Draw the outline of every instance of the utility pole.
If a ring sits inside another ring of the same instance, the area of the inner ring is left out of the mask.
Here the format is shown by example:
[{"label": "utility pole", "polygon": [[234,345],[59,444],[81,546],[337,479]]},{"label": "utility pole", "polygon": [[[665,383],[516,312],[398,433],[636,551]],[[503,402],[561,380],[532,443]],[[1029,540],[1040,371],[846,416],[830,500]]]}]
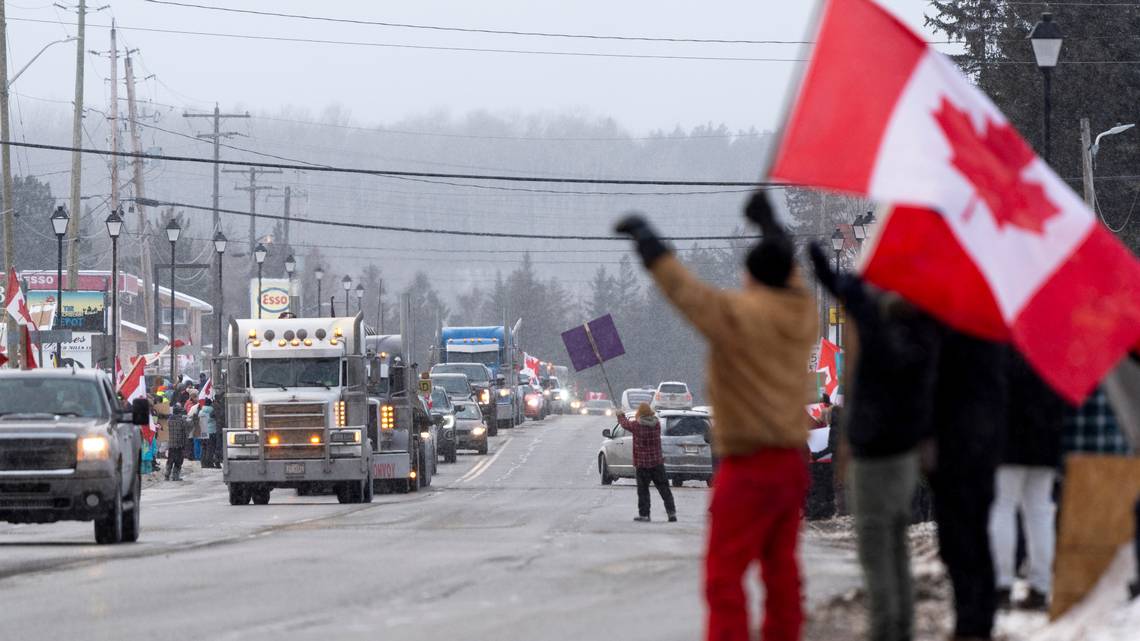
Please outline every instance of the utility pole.
[{"label": "utility pole", "polygon": [[[0,171],[2,175],[2,206],[4,242],[4,278],[7,279],[13,268],[14,256],[14,237],[13,185],[9,142],[10,138],[9,115],[9,90],[7,53],[8,49],[6,19],[4,3],[0,1],[0,142],[4,143],[0,152]],[[18,368],[25,359],[18,354],[20,348],[19,329],[11,315],[6,314],[6,345],[9,367]]]},{"label": "utility pole", "polygon": [[248,174],[250,183],[248,187],[234,187],[239,191],[248,191],[250,199],[249,209],[250,213],[249,234],[249,250],[251,255],[257,243],[256,228],[256,202],[257,192],[261,190],[271,190],[277,188],[270,186],[261,186],[257,185],[257,176],[260,174],[279,174],[284,173],[280,170],[269,170],[256,167],[249,167],[248,169],[238,170],[233,170],[227,169],[222,171],[226,173]]},{"label": "utility pole", "polygon": [[[115,21],[113,18],[110,33],[110,51],[109,55],[111,68],[110,79],[110,107],[109,118],[111,125],[111,147],[116,154],[120,151],[118,113],[118,57]],[[118,211],[120,201],[119,192],[119,172],[120,158],[116,155],[111,158],[111,193],[110,207],[112,211]],[[70,263],[69,266],[69,282],[75,282],[70,274]]]},{"label": "utility pole", "polygon": [[[136,209],[138,213],[138,244],[140,256],[140,270],[142,271],[144,299],[144,320],[147,344],[157,343],[157,328],[155,324],[154,307],[155,301],[151,287],[152,262],[150,239],[146,210],[143,204],[146,195],[143,177],[143,159],[136,157],[133,160],[133,181]],[[138,124],[138,118],[132,60],[128,51],[124,66],[127,90],[129,125],[132,142],[132,151],[136,154],[142,154],[140,134]]]},{"label": "utility pole", "polygon": [[[302,197],[307,199],[308,193],[303,190],[295,190],[290,186],[286,186],[282,197],[284,202],[283,213],[283,237],[281,241],[282,245],[288,245],[290,238],[290,229],[292,209],[292,197],[297,196]],[[269,198],[277,197],[271,194]]]},{"label": "utility pole", "polygon": [[212,114],[183,113],[183,118],[213,118],[213,133],[197,134],[197,138],[213,140],[213,229],[215,233],[221,230],[219,206],[220,160],[220,139],[236,136],[245,135],[238,132],[221,132],[221,119],[236,118],[250,118],[250,113],[239,114],[235,113],[227,114],[222,114],[217,103]]},{"label": "utility pole", "polygon": [[[81,213],[82,125],[84,102],[84,92],[85,19],[87,11],[86,0],[78,0],[77,15],[76,68],[73,111],[72,160],[70,192],[70,218],[67,237],[68,247],[68,279],[69,289],[74,289],[78,282],[79,235]],[[115,80],[113,75],[112,80],[114,85]]]},{"label": "utility pole", "polygon": [[1084,200],[1089,207],[1095,209],[1095,187],[1093,179],[1092,142],[1090,123],[1088,118],[1080,118],[1080,136],[1082,165],[1083,190]]}]

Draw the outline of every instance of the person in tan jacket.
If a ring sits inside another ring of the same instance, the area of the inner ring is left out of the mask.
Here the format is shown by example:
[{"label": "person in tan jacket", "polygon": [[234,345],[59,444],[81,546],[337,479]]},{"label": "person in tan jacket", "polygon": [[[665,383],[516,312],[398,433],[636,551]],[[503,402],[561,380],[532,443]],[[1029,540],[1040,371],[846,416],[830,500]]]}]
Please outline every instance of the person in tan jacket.
[{"label": "person in tan jacket", "polygon": [[749,638],[748,614],[742,581],[749,564],[758,560],[766,595],[762,637],[766,641],[798,641],[802,624],[802,595],[796,555],[800,518],[809,482],[804,455],[808,429],[803,419],[810,350],[819,336],[815,301],[794,267],[794,245],[774,219],[766,197],[761,193],[754,196],[745,213],[763,228],[763,240],[748,254],[743,286],[736,290],[719,290],[691,275],[641,215],[629,215],[616,225],[616,231],[633,237],[643,261],[662,292],[709,343],[706,388],[717,420],[712,433],[713,448],[720,460],[713,488],[710,530],[705,568],[705,595],[709,606],[708,641],[744,641]]}]

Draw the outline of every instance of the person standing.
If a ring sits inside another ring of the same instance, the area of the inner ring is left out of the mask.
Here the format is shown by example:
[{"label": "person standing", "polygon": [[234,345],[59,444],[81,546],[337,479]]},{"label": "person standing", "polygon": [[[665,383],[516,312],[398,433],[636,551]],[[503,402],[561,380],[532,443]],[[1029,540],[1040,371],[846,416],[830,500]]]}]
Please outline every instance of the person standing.
[{"label": "person standing", "polygon": [[206,439],[202,463],[202,467],[219,467],[220,451],[218,438],[217,423],[214,417],[214,407],[211,399],[206,399],[199,413],[199,423],[205,434]]},{"label": "person standing", "polygon": [[167,480],[180,481],[187,436],[187,422],[185,414],[181,406],[175,406],[168,422],[168,451],[164,478]]},{"label": "person standing", "polygon": [[633,462],[635,469],[638,499],[638,516],[633,520],[641,522],[650,522],[650,503],[649,484],[653,483],[663,499],[668,521],[673,522],[677,521],[674,499],[666,474],[662,450],[660,421],[648,403],[641,403],[636,412],[634,420],[627,419],[623,413],[618,413],[618,423],[632,435]]},{"label": "person standing", "polygon": [[1008,368],[1009,348],[1005,345],[970,336],[942,326],[940,356],[936,371],[932,419],[935,432],[934,468],[929,476],[933,497],[940,555],[953,585],[955,610],[955,639],[991,639],[997,602],[994,571],[988,532],[989,515],[994,496],[994,480],[1008,422]]},{"label": "person standing", "polygon": [[1056,472],[1061,460],[1061,441],[1067,405],[1030,367],[1022,357],[1015,354],[1010,358],[1009,389],[1010,396],[1007,435],[1002,462],[997,471],[995,486],[995,499],[990,513],[989,533],[996,578],[998,608],[1011,608],[1011,595],[1015,574],[1017,539],[1017,513],[1021,514],[1029,566],[1029,591],[1027,597],[1016,604],[1020,609],[1045,610],[1050,592],[1055,542],[1055,506],[1053,495]]},{"label": "person standing", "polygon": [[815,301],[794,270],[794,245],[775,220],[766,196],[760,192],[751,199],[745,215],[762,226],[764,239],[748,254],[743,287],[738,290],[719,290],[697,279],[682,264],[641,215],[628,215],[616,225],[616,232],[632,236],[642,260],[664,295],[709,343],[706,386],[717,420],[712,431],[713,448],[720,457],[710,510],[711,520],[705,563],[705,594],[709,609],[706,638],[710,641],[744,641],[750,637],[743,577],[751,563],[758,560],[766,594],[762,632],[765,641],[798,641],[803,623],[801,583],[796,554],[801,512],[809,485],[804,452],[808,434],[803,415],[809,387],[807,365],[812,347],[819,335]]},{"label": "person standing", "polygon": [[[849,506],[854,514],[858,553],[869,597],[870,641],[909,641],[913,636],[913,588],[909,558],[908,528],[912,514],[912,503],[920,472],[918,444],[932,432],[930,411],[938,352],[939,328],[935,321],[892,292],[881,291],[854,275],[834,273],[822,248],[814,243],[809,247],[814,270],[821,284],[843,304],[848,318],[852,319],[859,348],[848,387],[845,432],[852,456],[845,472]],[[839,412],[833,410],[832,433],[838,432]]]}]

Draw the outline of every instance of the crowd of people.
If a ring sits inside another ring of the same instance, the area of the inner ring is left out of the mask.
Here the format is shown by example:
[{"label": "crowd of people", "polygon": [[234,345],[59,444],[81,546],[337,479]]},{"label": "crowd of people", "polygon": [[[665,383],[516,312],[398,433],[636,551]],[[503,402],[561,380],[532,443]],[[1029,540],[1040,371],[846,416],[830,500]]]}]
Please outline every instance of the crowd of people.
[{"label": "crowd of people", "polygon": [[213,399],[200,397],[200,390],[206,385],[206,375],[202,373],[197,384],[187,379],[175,386],[160,386],[150,397],[152,410],[157,428],[151,447],[153,458],[165,456],[164,479],[170,481],[180,481],[184,460],[198,460],[203,467],[220,468],[222,456],[220,434]]},{"label": "crowd of people", "polygon": [[[998,608],[1045,609],[1051,591],[1057,474],[1063,451],[1121,452],[1128,449],[1099,388],[1080,409],[1067,406],[1009,346],[954,331],[894,293],[877,289],[856,275],[833,270],[822,248],[812,243],[808,252],[815,276],[826,291],[846,307],[848,321],[844,406],[829,410],[833,436],[826,450],[840,460],[847,508],[854,516],[858,555],[866,585],[870,640],[903,641],[914,637],[914,600],[908,540],[916,490],[924,478],[932,491],[940,554],[953,587],[956,640],[990,639]],[[701,282],[686,269],[643,217],[630,214],[615,229],[630,236],[659,289],[709,343],[707,388],[717,420],[711,436],[720,462],[714,483],[704,579],[709,612],[706,637],[711,641],[741,641],[750,638],[742,578],[751,563],[758,560],[766,594],[762,630],[764,641],[799,640],[803,621],[796,551],[800,519],[808,489],[804,393],[810,386],[806,364],[819,333],[816,302],[796,263],[793,241],[776,221],[765,194],[755,194],[744,213],[762,229],[762,241],[748,254],[742,289],[721,290]],[[1023,534],[1029,589],[1023,599],[1012,601],[1020,530]]]}]

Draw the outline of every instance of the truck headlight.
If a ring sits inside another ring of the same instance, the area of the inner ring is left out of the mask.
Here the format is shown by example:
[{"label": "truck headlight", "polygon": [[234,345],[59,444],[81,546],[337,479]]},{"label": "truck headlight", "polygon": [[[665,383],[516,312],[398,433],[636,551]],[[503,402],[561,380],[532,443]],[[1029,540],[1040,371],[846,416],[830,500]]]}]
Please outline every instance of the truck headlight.
[{"label": "truck headlight", "polygon": [[99,436],[93,437],[86,437],[79,439],[77,446],[77,460],[81,461],[98,460],[106,460],[109,456],[109,442],[105,437]]},{"label": "truck headlight", "polygon": [[245,428],[253,430],[259,429],[259,412],[258,405],[248,400],[245,406]]},{"label": "truck headlight", "polygon": [[445,415],[441,427],[444,429],[450,429],[454,427],[455,423],[455,417],[452,415]]},{"label": "truck headlight", "polygon": [[510,394],[510,390],[505,388],[502,388],[498,390],[498,395],[501,397],[508,397]]},{"label": "truck headlight", "polygon": [[490,404],[490,395],[489,390],[485,389],[480,391],[480,404]]},{"label": "truck headlight", "polygon": [[330,442],[340,444],[359,444],[361,441],[361,430],[341,430],[331,432],[329,438]]}]

